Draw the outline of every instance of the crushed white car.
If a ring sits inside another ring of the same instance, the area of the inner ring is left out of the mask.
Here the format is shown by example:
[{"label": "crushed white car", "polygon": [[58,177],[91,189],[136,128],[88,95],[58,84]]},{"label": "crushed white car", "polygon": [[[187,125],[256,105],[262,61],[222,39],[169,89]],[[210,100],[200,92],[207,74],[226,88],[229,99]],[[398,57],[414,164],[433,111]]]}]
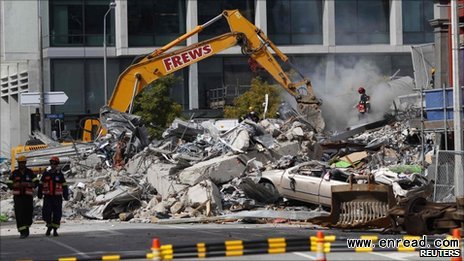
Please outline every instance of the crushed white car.
[{"label": "crushed white car", "polygon": [[326,171],[326,167],[323,162],[313,161],[309,161],[284,170],[272,170],[263,172],[261,177],[260,182],[267,189],[271,191],[276,192],[282,197],[294,200],[325,206],[331,206],[331,187],[335,185],[346,185],[348,176],[348,175],[340,171]]}]

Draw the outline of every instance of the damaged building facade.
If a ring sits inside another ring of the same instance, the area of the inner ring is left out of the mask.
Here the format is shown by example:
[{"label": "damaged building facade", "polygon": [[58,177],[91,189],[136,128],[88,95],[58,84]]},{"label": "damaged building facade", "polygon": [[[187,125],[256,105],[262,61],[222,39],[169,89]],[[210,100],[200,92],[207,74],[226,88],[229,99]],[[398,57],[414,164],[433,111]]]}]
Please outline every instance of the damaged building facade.
[{"label": "damaged building facade", "polygon": [[[434,42],[434,30],[428,22],[438,13],[440,1],[425,0],[421,1],[356,0],[334,1],[315,0],[310,1],[270,0],[213,1],[209,0],[185,1],[171,1],[155,0],[139,2],[116,0],[116,7],[107,14],[108,93],[111,94],[118,75],[129,65],[135,56],[148,53],[210,19],[225,9],[238,9],[276,43],[311,80],[316,92],[320,96],[336,92],[340,81],[331,77],[346,67],[353,68],[352,75],[363,75],[364,67],[357,65],[366,63],[376,68],[384,75],[392,75],[399,69],[402,76],[412,76],[410,45]],[[4,42],[1,49],[1,90],[0,111],[1,121],[11,123],[1,125],[0,133],[1,145],[0,156],[9,158],[11,148],[26,142],[31,131],[37,127],[36,107],[20,107],[19,93],[38,91],[64,91],[70,98],[64,106],[45,106],[43,114],[62,115],[63,119],[53,119],[41,115],[48,136],[60,121],[64,122],[63,128],[78,138],[79,119],[92,114],[98,114],[98,109],[104,104],[103,75],[103,18],[109,7],[109,1],[82,2],[68,1],[32,1],[3,1],[0,5],[1,19],[0,34]],[[246,88],[253,76],[248,67],[247,58],[241,55],[239,48],[233,48],[220,55],[215,56],[182,70],[179,74],[184,80],[172,90],[172,96],[185,110],[210,109],[210,105],[219,99],[226,99],[217,95],[217,90]],[[186,41],[186,45],[223,33],[226,29],[215,26]],[[354,79],[350,75],[351,80],[345,84],[352,92],[360,85],[368,85],[364,79]],[[43,79],[41,75],[41,62],[39,50],[42,46],[43,54]],[[38,35],[39,13],[41,22],[42,36]],[[20,17],[31,17],[26,22]],[[18,30],[17,24],[23,25]]]}]

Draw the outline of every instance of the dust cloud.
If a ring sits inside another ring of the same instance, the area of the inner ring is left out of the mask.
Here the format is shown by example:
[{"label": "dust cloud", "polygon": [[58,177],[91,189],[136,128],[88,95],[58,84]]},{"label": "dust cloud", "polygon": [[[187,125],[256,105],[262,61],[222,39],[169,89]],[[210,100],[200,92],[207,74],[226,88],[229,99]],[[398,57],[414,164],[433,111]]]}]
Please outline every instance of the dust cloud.
[{"label": "dust cloud", "polygon": [[[381,119],[389,109],[394,99],[398,96],[413,93],[414,84],[412,77],[401,77],[393,80],[380,71],[374,63],[366,61],[358,61],[354,65],[349,67],[341,65],[336,65],[335,71],[335,75],[323,76],[327,74],[317,72],[310,75],[312,84],[317,97],[324,102],[321,108],[326,124],[326,130],[333,131],[342,131],[350,127]],[[356,106],[360,98],[357,89],[362,86],[366,89],[366,93],[370,96],[371,106],[371,113],[367,114],[360,118]]]}]

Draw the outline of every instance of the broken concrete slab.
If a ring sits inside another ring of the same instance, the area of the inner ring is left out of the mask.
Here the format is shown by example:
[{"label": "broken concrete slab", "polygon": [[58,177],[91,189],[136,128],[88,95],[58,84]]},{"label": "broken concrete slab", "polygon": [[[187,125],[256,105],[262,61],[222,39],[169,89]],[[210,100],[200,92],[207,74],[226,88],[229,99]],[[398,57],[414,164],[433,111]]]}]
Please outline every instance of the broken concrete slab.
[{"label": "broken concrete slab", "polygon": [[274,149],[274,152],[280,155],[281,156],[290,155],[294,156],[299,154],[298,153],[300,149],[300,145],[298,141],[289,141],[285,142],[281,142],[278,147]]},{"label": "broken concrete slab", "polygon": [[152,185],[163,198],[168,198],[169,195],[176,194],[189,186],[185,186],[187,185],[180,184],[176,181],[175,177],[171,175],[171,171],[173,168],[177,168],[177,165],[158,162],[157,164],[152,164],[147,171],[146,178],[148,182]]},{"label": "broken concrete slab", "polygon": [[208,201],[210,201],[213,208],[217,210],[222,211],[222,205],[220,193],[218,187],[214,183],[209,180],[205,180],[188,189],[186,196],[186,200],[187,204],[193,207],[198,206]]},{"label": "broken concrete slab", "polygon": [[234,136],[230,138],[230,144],[234,149],[242,151],[246,151],[250,145],[250,139],[248,131],[244,129],[239,129],[241,128],[237,129],[236,129],[234,133],[228,134],[230,135],[235,134]]},{"label": "broken concrete slab", "polygon": [[213,158],[196,164],[190,167],[183,169],[179,174],[179,179],[182,184],[186,184],[191,186],[196,184],[204,180],[209,179],[216,184],[220,184],[225,183],[231,180],[236,177],[239,177],[245,169],[245,165],[239,161],[238,156],[236,155],[229,156],[225,155],[220,157]]}]

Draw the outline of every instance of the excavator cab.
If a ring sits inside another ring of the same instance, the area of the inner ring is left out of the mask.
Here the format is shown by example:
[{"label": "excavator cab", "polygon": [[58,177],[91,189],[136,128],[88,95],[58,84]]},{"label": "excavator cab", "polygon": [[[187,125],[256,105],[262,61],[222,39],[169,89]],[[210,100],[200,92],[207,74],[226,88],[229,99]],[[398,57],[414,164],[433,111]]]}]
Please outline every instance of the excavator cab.
[{"label": "excavator cab", "polygon": [[104,135],[106,134],[106,129],[102,128],[100,121],[98,118],[86,118],[82,127],[82,141],[87,142],[93,141],[96,137],[97,138],[99,134]]}]

